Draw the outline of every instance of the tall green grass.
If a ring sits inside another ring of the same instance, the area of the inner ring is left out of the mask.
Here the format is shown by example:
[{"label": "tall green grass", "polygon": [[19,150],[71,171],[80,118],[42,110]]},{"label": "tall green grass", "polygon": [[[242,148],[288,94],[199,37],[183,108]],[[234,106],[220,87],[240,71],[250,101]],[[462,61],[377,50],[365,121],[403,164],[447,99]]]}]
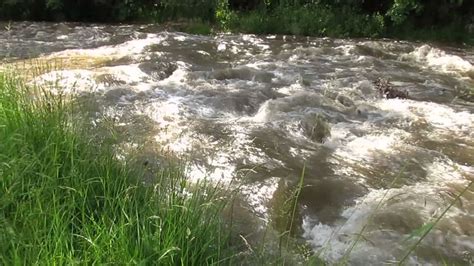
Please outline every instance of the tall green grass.
[{"label": "tall green grass", "polygon": [[11,76],[0,73],[0,265],[65,264],[127,264],[192,265],[215,264],[225,261],[229,251],[227,233],[220,216],[226,201],[221,199],[220,189],[203,184],[189,185],[179,168],[169,167],[161,170],[153,182],[144,183],[142,177],[143,171],[136,166],[116,159],[110,147],[92,140],[91,133],[83,130],[82,122],[72,119],[70,102],[41,90],[26,86]]}]

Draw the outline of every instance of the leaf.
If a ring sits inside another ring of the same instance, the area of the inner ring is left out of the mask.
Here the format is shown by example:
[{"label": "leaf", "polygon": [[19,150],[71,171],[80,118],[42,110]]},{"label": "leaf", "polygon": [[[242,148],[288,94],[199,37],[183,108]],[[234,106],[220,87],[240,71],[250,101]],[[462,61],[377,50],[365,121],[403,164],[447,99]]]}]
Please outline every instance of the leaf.
[{"label": "leaf", "polygon": [[168,254],[174,251],[179,251],[181,250],[177,247],[172,247],[168,249],[158,258],[157,262],[158,260],[158,262],[165,258]]}]

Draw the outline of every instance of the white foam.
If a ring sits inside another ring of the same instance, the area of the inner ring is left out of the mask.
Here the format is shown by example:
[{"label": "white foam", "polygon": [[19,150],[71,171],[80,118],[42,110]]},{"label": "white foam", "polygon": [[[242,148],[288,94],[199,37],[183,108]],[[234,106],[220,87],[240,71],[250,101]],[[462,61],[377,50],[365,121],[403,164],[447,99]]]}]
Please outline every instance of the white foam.
[{"label": "white foam", "polygon": [[47,57],[52,58],[64,58],[77,56],[88,57],[117,57],[119,58],[127,56],[139,55],[143,52],[145,48],[153,44],[158,44],[165,40],[165,36],[158,36],[154,34],[148,34],[146,38],[142,39],[136,39],[132,40],[116,45],[111,45],[90,49],[72,49],[66,50],[59,52],[53,53]]},{"label": "white foam", "polygon": [[128,87],[133,89],[136,91],[144,91],[150,89],[151,85],[146,83],[148,81],[149,77],[138,68],[138,64],[133,64],[129,65],[123,65],[111,67],[105,67],[94,70],[85,70],[81,69],[52,71],[41,75],[32,80],[31,83],[46,86],[55,92],[59,92],[60,87],[61,93],[72,94],[82,92],[104,91],[115,87],[117,85],[98,82],[97,79],[100,75],[108,74],[113,78],[118,80],[124,83],[128,83]]},{"label": "white foam", "polygon": [[267,121],[268,119],[267,120],[269,105],[269,101],[266,101],[259,109],[257,113],[253,118],[252,120],[253,120],[256,122],[263,123]]},{"label": "white foam", "polygon": [[178,41],[183,42],[187,40],[188,38],[185,36],[182,35],[178,36],[174,36],[173,39]]},{"label": "white foam", "polygon": [[177,96],[173,97],[168,97],[165,99],[157,100],[145,107],[144,113],[155,121],[161,129],[159,134],[155,137],[156,141],[162,145],[164,149],[178,154],[182,154],[188,151],[192,150],[194,141],[189,132],[183,132],[183,128],[179,126],[180,122],[182,125],[185,120],[180,113],[184,112],[184,107],[185,98]]},{"label": "white foam", "polygon": [[217,47],[217,51],[224,51],[228,48],[227,47],[226,43],[219,43]]},{"label": "white foam", "polygon": [[456,55],[450,55],[440,49],[434,48],[428,45],[422,45],[409,54],[402,55],[400,58],[403,60],[412,60],[424,64],[427,66],[440,71],[448,73],[464,73],[474,71],[473,65],[469,62]]},{"label": "white foam", "polygon": [[241,185],[240,189],[242,193],[245,197],[248,203],[254,212],[259,215],[259,216],[268,223],[270,214],[268,210],[269,210],[270,200],[272,199],[275,192],[278,188],[280,178],[275,177],[270,177],[261,182],[245,185]]},{"label": "white foam", "polygon": [[111,74],[116,77],[125,81],[130,84],[130,83],[134,83],[147,82],[149,78],[149,76],[141,70],[140,69],[138,64],[131,64],[127,65],[122,65],[111,67],[105,67],[101,68],[98,72],[102,72],[104,73]]},{"label": "white foam", "polygon": [[186,175],[192,182],[196,182],[205,180],[210,182],[217,183],[224,185],[230,184],[234,178],[235,171],[236,169],[234,165],[229,165],[227,161],[219,163],[216,167],[216,162],[214,162],[212,168],[208,168],[201,166],[191,164],[187,166]]},{"label": "white foam", "polygon": [[427,170],[427,180],[430,180],[434,184],[445,184],[450,182],[455,181],[463,180],[464,176],[463,174],[468,172],[474,169],[469,167],[463,166],[458,165],[453,162],[446,159],[442,160],[436,158],[430,165],[424,166]]},{"label": "white foam", "polygon": [[[370,160],[373,153],[387,153],[392,151],[397,144],[398,146],[404,137],[408,136],[407,132],[394,130],[395,131],[387,134],[375,134],[367,135],[360,137],[351,136],[345,140],[345,144],[340,146],[335,150],[334,154],[344,158],[349,158],[352,160]],[[335,139],[331,139],[327,142],[333,142]]]},{"label": "white foam", "polygon": [[350,56],[354,54],[354,51],[356,47],[355,44],[343,44],[345,45],[341,45],[334,48],[337,50],[341,50],[345,56]]},{"label": "white foam", "polygon": [[197,53],[207,56],[210,56],[210,53],[206,52],[207,51],[198,50]]},{"label": "white foam", "polygon": [[264,40],[253,35],[242,35],[242,39],[245,41],[249,42],[263,50],[267,50],[271,47],[269,45],[265,44],[264,45]]},{"label": "white foam", "polygon": [[[315,108],[318,104],[322,102],[323,100],[321,96],[317,94],[304,91],[293,93],[287,97],[276,99],[268,100],[261,105],[257,113],[250,119],[256,122],[261,123],[274,121],[277,120],[288,120],[292,117],[302,118],[306,113],[311,111],[311,107]],[[298,84],[293,87],[294,91],[297,91],[297,88],[301,88],[301,85]]]},{"label": "white foam", "polygon": [[36,84],[40,86],[45,86],[55,93],[75,94],[74,93],[87,91],[88,92],[96,91],[101,89],[95,81],[94,78],[94,72],[87,70],[69,70],[65,71],[53,71],[39,76],[30,82]]},{"label": "white foam", "polygon": [[406,100],[393,99],[389,100],[381,101],[376,102],[376,106],[385,111],[396,114],[409,119],[412,121],[417,121],[422,120],[427,122],[434,128],[446,131],[450,131],[454,133],[467,134],[474,132],[474,115],[471,113],[466,111],[458,112],[452,108],[447,106],[431,102],[425,102]]},{"label": "white foam", "polygon": [[[324,145],[333,149],[334,149],[334,154],[342,158],[358,161],[370,160],[375,152],[377,154],[383,153],[387,154],[392,152],[403,144],[405,139],[411,135],[407,132],[399,129],[391,129],[385,132],[369,133],[369,132],[373,131],[371,121],[359,124],[349,123],[338,123],[331,126],[331,136],[325,141]],[[353,133],[353,129],[357,129],[358,134],[357,135]],[[367,132],[367,134],[363,134],[362,132]]]}]

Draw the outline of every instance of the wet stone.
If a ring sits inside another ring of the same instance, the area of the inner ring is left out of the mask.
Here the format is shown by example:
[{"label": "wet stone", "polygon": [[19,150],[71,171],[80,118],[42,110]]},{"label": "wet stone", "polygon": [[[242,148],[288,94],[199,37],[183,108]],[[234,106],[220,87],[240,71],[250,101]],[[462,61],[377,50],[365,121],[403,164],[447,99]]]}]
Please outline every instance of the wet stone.
[{"label": "wet stone", "polygon": [[318,114],[311,114],[303,120],[301,121],[300,126],[302,127],[303,131],[307,137],[316,142],[322,143],[327,138],[330,136],[330,127],[326,120],[320,115]]},{"label": "wet stone", "polygon": [[95,77],[95,81],[98,83],[102,83],[106,85],[107,86],[117,86],[126,84],[126,82],[122,80],[118,77],[111,74],[102,74]]},{"label": "wet stone", "polygon": [[354,102],[348,97],[343,95],[338,95],[336,99],[337,101],[346,107],[350,107],[354,106]]}]

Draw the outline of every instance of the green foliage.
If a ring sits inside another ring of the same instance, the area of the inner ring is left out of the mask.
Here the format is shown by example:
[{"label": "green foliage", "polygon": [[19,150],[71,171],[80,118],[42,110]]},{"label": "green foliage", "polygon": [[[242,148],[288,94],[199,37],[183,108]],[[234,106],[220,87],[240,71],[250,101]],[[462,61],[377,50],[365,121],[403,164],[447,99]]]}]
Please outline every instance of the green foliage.
[{"label": "green foliage", "polygon": [[407,18],[410,12],[414,11],[419,12],[423,7],[419,0],[394,0],[393,4],[387,13],[387,14],[391,19],[394,23],[399,25],[403,23]]},{"label": "green foliage", "polygon": [[232,18],[232,13],[229,8],[229,5],[228,0],[218,0],[217,8],[216,9],[215,14],[216,20],[221,28],[225,30],[229,30],[229,24]]},{"label": "green foliage", "polygon": [[63,2],[62,4],[61,0],[48,0],[46,3],[46,8],[52,10],[58,10],[62,8]]},{"label": "green foliage", "polygon": [[208,35],[209,35],[212,33],[212,29],[211,24],[200,21],[192,21],[192,22],[184,26],[183,31],[191,34]]},{"label": "green foliage", "polygon": [[[209,22],[214,21],[214,15],[218,4],[222,0],[208,0],[204,1],[200,0],[183,0],[179,1],[171,0],[161,0],[163,1],[158,1],[150,8],[154,10],[157,16],[155,18],[156,20],[161,21],[169,20],[186,19],[195,19],[199,18],[203,21],[207,21]],[[143,4],[147,2],[143,0],[140,2]]]},{"label": "green foliage", "polygon": [[313,5],[298,8],[290,7],[277,7],[270,11],[253,11],[248,13],[240,14],[231,19],[230,27],[239,31],[250,33],[294,34],[299,35],[344,37],[380,36],[385,32],[385,24],[383,16],[377,13],[373,15],[354,15],[352,9],[348,8],[344,8],[336,10],[330,8]]}]

